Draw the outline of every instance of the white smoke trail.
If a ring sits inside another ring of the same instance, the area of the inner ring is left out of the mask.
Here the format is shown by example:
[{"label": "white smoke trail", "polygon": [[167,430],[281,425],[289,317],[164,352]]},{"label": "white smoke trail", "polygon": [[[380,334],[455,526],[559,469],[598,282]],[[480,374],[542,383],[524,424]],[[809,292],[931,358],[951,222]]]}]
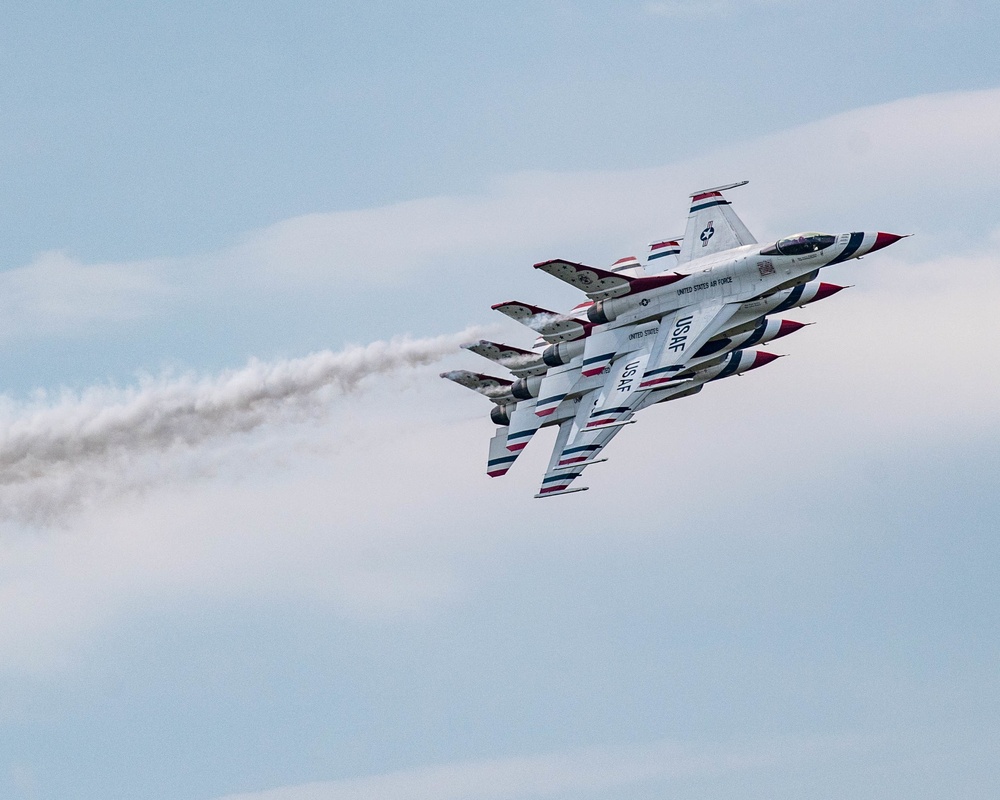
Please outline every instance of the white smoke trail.
[{"label": "white smoke trail", "polygon": [[[27,405],[0,399],[0,518],[47,517],[73,504],[88,488],[106,493],[110,483],[133,489],[144,483],[140,461],[145,455],[188,450],[212,440],[253,430],[265,424],[301,419],[322,414],[334,397],[356,391],[364,378],[428,364],[457,351],[460,344],[480,333],[473,328],[459,333],[424,339],[398,338],[271,363],[253,360],[245,368],[207,377],[192,376],[145,378],[132,388],[93,387],[77,394],[64,392],[56,403]],[[38,491],[25,490],[35,483]]]}]

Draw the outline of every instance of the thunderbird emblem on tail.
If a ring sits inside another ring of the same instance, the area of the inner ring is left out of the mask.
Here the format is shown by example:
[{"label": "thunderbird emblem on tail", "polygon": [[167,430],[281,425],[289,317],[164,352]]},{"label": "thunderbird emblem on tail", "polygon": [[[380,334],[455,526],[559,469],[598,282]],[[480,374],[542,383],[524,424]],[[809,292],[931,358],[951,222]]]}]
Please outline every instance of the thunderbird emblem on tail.
[{"label": "thunderbird emblem on tail", "polygon": [[764,366],[779,357],[753,348],[799,330],[804,324],[771,316],[830,296],[845,287],[817,281],[820,269],[879,250],[905,237],[884,232],[800,233],[760,246],[721,193],[743,185],[745,181],[692,193],[685,236],[652,243],[648,261],[674,255],[676,268],[650,275],[635,257],[622,258],[606,270],[556,258],[534,265],[586,294],[587,298],[565,315],[520,302],[497,303],[493,308],[532,329],[540,337],[533,351],[482,340],[464,347],[511,371],[513,380],[463,371],[445,372],[442,376],[484,395],[495,404],[490,417],[498,427],[489,447],[487,474],[494,477],[505,474],[539,428],[558,425],[555,447],[536,498],[585,490],[571,485],[587,466],[607,460],[597,456],[622,428],[633,423],[637,412],[652,405],[696,394],[708,383]]}]

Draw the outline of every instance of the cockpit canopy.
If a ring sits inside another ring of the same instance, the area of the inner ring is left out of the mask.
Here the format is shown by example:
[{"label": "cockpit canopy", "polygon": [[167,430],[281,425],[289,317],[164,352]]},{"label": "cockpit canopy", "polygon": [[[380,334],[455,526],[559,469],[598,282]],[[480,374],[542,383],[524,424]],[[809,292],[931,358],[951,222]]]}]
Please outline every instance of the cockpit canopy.
[{"label": "cockpit canopy", "polygon": [[802,232],[779,240],[771,247],[761,251],[761,255],[776,255],[793,256],[809,254],[827,248],[835,243],[836,237],[832,235],[815,232]]}]

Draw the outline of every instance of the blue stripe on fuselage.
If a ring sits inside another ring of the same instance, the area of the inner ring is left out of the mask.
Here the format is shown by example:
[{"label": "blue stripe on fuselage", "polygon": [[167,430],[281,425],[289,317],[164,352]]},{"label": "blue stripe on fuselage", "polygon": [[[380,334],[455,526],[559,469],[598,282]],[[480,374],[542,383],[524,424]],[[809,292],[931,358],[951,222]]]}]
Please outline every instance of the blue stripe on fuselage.
[{"label": "blue stripe on fuselage", "polygon": [[749,347],[755,344],[762,338],[766,331],[767,327],[766,317],[754,330],[750,337],[742,344],[740,345],[740,349]]},{"label": "blue stripe on fuselage", "polygon": [[740,354],[743,351],[738,351],[732,355],[729,362],[723,370],[711,380],[715,380],[730,376],[736,371],[740,364],[742,358]]},{"label": "blue stripe on fuselage", "polygon": [[862,244],[864,237],[864,232],[853,232],[847,245],[843,252],[827,264],[827,266],[845,261],[852,257]]},{"label": "blue stripe on fuselage", "polygon": [[771,313],[778,313],[792,307],[801,297],[804,291],[805,284],[800,284],[793,288],[789,297],[775,308]]}]

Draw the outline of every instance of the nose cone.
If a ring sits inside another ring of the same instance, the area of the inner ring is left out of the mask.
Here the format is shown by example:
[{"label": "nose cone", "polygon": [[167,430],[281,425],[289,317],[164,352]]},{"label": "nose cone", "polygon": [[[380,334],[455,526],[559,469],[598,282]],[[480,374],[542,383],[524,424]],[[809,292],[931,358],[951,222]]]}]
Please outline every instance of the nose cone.
[{"label": "nose cone", "polygon": [[898,235],[890,233],[878,232],[874,243],[871,247],[868,252],[873,252],[887,247],[903,238],[906,238],[906,235]]},{"label": "nose cone", "polygon": [[817,288],[813,301],[817,301],[828,297],[841,291],[847,287],[825,282],[821,282]]},{"label": "nose cone", "polygon": [[791,320],[781,320],[778,332],[774,338],[781,338],[797,331],[806,326],[806,324]]},{"label": "nose cone", "polygon": [[747,371],[761,367],[774,361],[782,356],[763,351],[754,351],[754,359]]}]

